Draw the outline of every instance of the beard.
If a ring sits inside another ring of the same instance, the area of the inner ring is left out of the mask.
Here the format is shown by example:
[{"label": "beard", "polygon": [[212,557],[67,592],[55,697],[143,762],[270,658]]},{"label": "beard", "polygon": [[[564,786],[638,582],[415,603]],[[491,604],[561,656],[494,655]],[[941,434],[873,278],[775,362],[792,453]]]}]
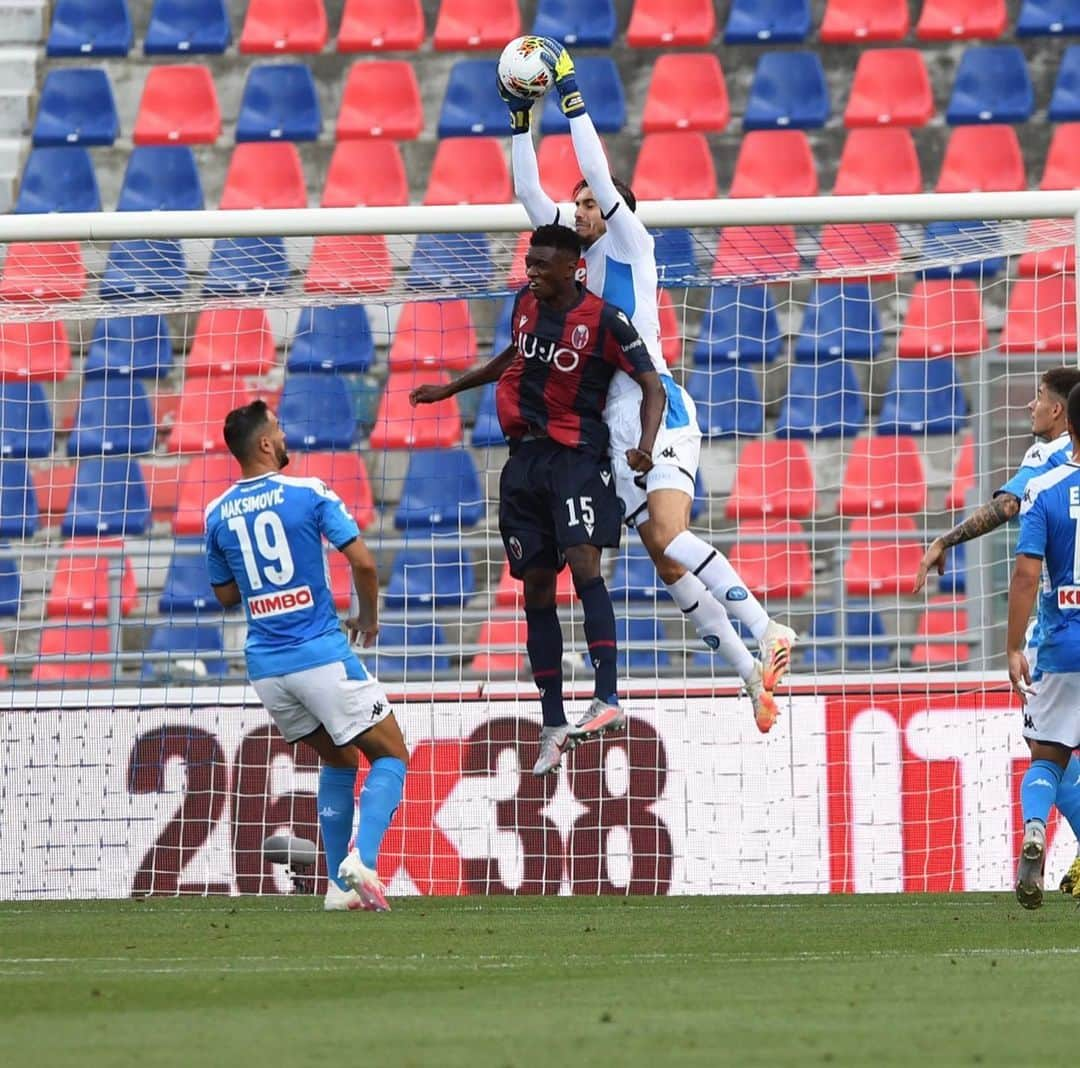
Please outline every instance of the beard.
[{"label": "beard", "polygon": [[276,460],[278,464],[278,469],[283,470],[289,463],[289,457],[285,447],[283,446],[276,451]]}]

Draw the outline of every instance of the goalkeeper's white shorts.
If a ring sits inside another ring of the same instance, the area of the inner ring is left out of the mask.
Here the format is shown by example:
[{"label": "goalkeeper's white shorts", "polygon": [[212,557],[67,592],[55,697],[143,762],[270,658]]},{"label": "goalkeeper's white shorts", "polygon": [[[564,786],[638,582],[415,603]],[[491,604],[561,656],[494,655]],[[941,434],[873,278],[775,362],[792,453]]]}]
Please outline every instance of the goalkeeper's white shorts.
[{"label": "goalkeeper's white shorts", "polygon": [[1080,673],[1043,673],[1037,681],[1033,681],[1032,692],[1021,711],[1023,719],[1023,736],[1031,740],[1057,743],[1072,749],[1080,746]]}]

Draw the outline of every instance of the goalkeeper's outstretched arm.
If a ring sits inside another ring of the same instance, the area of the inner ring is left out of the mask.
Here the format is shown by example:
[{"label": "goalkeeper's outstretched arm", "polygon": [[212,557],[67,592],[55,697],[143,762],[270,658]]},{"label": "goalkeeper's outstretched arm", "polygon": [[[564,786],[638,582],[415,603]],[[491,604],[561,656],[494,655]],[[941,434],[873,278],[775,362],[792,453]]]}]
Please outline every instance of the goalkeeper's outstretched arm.
[{"label": "goalkeeper's outstretched arm", "polygon": [[564,222],[560,217],[559,207],[544,192],[540,182],[538,164],[530,127],[532,101],[518,97],[508,92],[496,78],[498,92],[508,108],[512,135],[511,146],[512,169],[515,194],[525,208],[533,226]]}]

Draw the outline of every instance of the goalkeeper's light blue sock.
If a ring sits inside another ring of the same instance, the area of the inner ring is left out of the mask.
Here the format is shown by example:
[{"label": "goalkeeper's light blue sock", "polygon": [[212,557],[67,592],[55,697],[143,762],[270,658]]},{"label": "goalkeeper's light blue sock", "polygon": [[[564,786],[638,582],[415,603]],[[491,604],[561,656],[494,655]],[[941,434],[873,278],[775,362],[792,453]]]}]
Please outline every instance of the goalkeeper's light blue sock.
[{"label": "goalkeeper's light blue sock", "polygon": [[347,854],[352,833],[355,806],[354,795],[357,771],[353,768],[340,768],[324,765],[320,772],[317,796],[318,814],[328,878],[342,889],[348,889],[338,878],[338,869]]},{"label": "goalkeeper's light blue sock", "polygon": [[1045,760],[1033,760],[1021,783],[1021,805],[1024,823],[1034,819],[1046,823],[1062,778],[1063,769],[1054,762]]},{"label": "goalkeeper's light blue sock", "polygon": [[360,796],[359,824],[356,839],[356,847],[363,865],[375,871],[380,846],[384,835],[392,820],[402,797],[406,766],[401,759],[390,757],[380,757],[373,762],[365,780]]},{"label": "goalkeeper's light blue sock", "polygon": [[1063,773],[1057,792],[1055,803],[1076,837],[1080,842],[1080,759],[1073,753]]}]

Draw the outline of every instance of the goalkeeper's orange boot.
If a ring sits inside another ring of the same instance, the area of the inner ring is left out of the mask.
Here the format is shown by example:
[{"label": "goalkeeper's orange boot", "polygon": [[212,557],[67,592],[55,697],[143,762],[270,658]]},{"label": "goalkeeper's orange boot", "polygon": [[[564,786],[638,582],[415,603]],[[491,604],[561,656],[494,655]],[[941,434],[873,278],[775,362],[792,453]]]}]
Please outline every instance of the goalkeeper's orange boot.
[{"label": "goalkeeper's orange boot", "polygon": [[791,651],[797,639],[797,633],[790,627],[771,620],[759,642],[762,667],[762,679],[765,689],[772,693],[777,687],[790,668]]},{"label": "goalkeeper's orange boot", "polygon": [[760,732],[767,733],[775,723],[778,713],[778,707],[772,693],[764,684],[764,677],[763,666],[760,661],[755,660],[751,675],[744,682],[744,686],[752,701],[756,724]]}]

